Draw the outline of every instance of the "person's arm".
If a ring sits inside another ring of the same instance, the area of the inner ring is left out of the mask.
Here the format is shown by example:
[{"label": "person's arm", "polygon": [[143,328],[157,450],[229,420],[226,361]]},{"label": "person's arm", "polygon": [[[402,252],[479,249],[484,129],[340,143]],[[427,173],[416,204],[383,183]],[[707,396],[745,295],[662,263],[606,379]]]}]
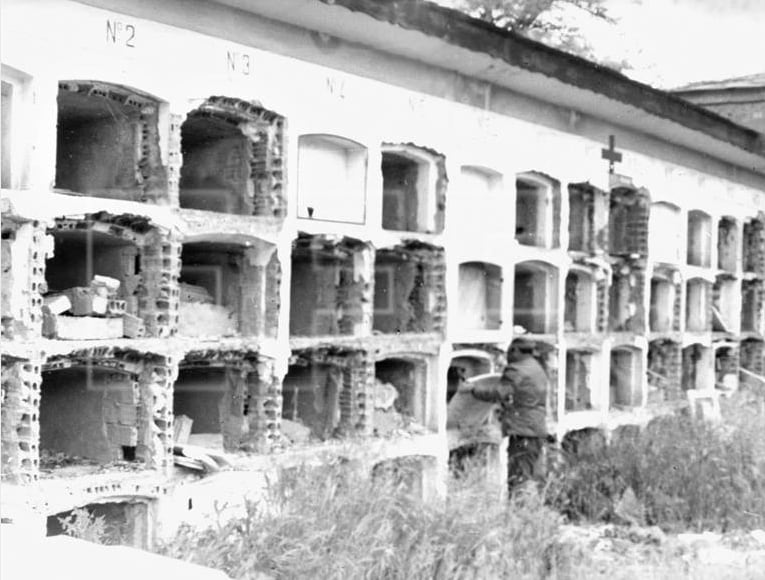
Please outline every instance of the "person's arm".
[{"label": "person's arm", "polygon": [[475,398],[483,401],[497,403],[508,399],[512,393],[512,386],[505,381],[500,374],[495,376],[487,377],[471,382],[469,390]]}]

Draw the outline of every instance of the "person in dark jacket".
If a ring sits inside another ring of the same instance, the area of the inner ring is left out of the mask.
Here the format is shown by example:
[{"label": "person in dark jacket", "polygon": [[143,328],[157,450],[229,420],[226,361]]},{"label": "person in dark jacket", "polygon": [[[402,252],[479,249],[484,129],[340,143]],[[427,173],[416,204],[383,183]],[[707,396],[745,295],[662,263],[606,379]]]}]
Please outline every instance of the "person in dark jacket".
[{"label": "person in dark jacket", "polygon": [[500,379],[478,381],[470,390],[473,396],[480,400],[500,404],[503,435],[508,436],[508,488],[510,493],[525,481],[541,476],[542,472],[541,466],[543,445],[547,437],[546,418],[546,405],[548,378],[542,366],[533,356],[535,343],[529,339],[519,338],[513,341],[507,352],[507,364]]}]

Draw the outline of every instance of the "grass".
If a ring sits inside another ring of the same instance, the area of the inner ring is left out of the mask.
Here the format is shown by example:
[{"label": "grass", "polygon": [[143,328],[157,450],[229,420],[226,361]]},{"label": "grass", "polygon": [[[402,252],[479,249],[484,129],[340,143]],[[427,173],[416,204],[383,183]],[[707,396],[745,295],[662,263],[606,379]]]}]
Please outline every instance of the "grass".
[{"label": "grass", "polygon": [[234,578],[245,577],[256,569],[281,578],[378,578],[382,579],[457,578],[540,578],[556,568],[555,549],[560,517],[544,505],[536,493],[523,494],[508,504],[497,501],[498,493],[468,479],[456,482],[447,502],[441,504],[425,503],[417,499],[393,477],[371,479],[360,476],[341,466],[316,469],[303,469],[273,486],[268,502],[277,509],[261,510],[251,504],[249,516],[203,532],[187,528],[161,550],[165,554],[222,569]]}]

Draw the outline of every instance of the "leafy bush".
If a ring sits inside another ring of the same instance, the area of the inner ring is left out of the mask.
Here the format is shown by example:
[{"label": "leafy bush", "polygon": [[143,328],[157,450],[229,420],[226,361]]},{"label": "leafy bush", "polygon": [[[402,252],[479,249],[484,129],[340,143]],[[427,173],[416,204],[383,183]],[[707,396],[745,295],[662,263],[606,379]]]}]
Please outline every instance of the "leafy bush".
[{"label": "leafy bush", "polygon": [[282,578],[402,578],[541,578],[556,569],[556,544],[559,516],[544,506],[538,494],[531,490],[508,502],[501,501],[497,490],[491,490],[468,476],[455,483],[445,503],[425,503],[416,498],[403,483],[412,479],[386,473],[370,479],[359,475],[343,465],[286,472],[271,488],[267,511],[251,503],[248,516],[204,531],[184,527],[175,539],[161,548],[164,554],[222,569],[234,578],[253,577],[258,570]]},{"label": "leafy bush", "polygon": [[104,517],[94,515],[84,508],[76,508],[67,515],[58,519],[63,528],[64,534],[80,539],[99,544],[114,543],[119,543],[119,538],[114,541],[110,541],[110,537]]},{"label": "leafy bush", "polygon": [[645,523],[659,525],[668,530],[755,528],[765,526],[765,414],[759,404],[744,392],[723,403],[723,423],[717,425],[681,415],[656,418],[642,431],[618,436],[597,452],[578,455],[556,471],[548,486],[548,497],[552,506],[571,518],[608,521],[619,520],[618,505],[627,489],[631,489],[642,506]]}]

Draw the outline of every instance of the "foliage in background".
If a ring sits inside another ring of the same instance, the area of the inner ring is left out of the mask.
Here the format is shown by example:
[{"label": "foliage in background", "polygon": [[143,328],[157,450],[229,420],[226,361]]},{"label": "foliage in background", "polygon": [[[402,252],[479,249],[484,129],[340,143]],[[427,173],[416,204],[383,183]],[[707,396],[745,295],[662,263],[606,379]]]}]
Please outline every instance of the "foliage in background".
[{"label": "foliage in background", "polygon": [[723,401],[723,423],[716,425],[684,416],[669,416],[653,420],[643,431],[626,430],[613,438],[610,445],[594,446],[563,466],[551,477],[547,491],[550,504],[573,520],[610,521],[655,525],[672,531],[750,529],[765,527],[765,415],[762,406],[742,392],[736,398]]},{"label": "foliage in background", "polygon": [[554,572],[557,566],[556,541],[560,517],[544,506],[538,494],[529,491],[509,503],[498,502],[498,491],[488,489],[472,477],[460,479],[444,504],[425,504],[410,493],[407,483],[417,479],[389,473],[373,478],[363,477],[344,466],[300,469],[271,486],[270,509],[262,511],[258,505],[250,505],[248,516],[205,531],[183,528],[175,539],[160,548],[163,554],[222,569],[236,579],[262,572],[281,578],[399,578],[403,579],[502,578],[540,578]]},{"label": "foliage in background", "polygon": [[510,30],[553,47],[618,70],[629,68],[627,63],[610,60],[594,53],[577,21],[582,18],[609,24],[616,24],[607,7],[606,0],[441,0],[441,3],[493,24],[498,27]]},{"label": "foliage in background", "polygon": [[76,508],[64,517],[58,518],[65,534],[75,538],[99,544],[116,543],[120,543],[120,536],[110,538],[104,516],[95,516],[86,509],[82,508]]}]

